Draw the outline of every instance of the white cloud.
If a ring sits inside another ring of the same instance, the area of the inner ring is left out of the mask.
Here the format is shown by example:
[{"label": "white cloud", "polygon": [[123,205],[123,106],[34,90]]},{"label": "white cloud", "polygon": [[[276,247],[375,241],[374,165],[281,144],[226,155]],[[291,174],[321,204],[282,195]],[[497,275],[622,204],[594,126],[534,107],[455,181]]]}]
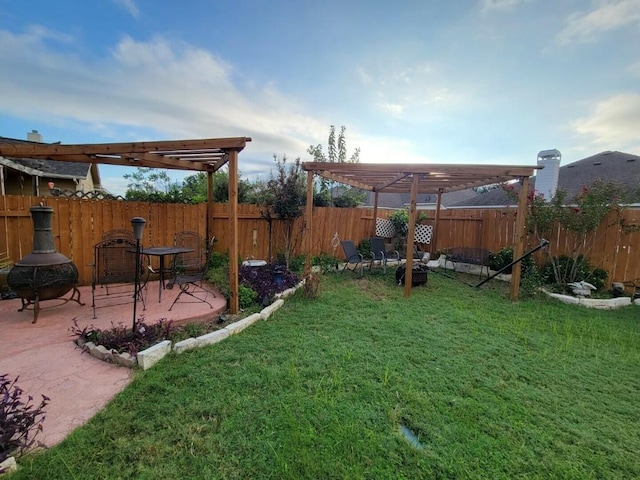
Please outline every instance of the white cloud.
[{"label": "white cloud", "polygon": [[374,97],[373,101],[377,108],[384,114],[390,114],[397,118],[430,118],[438,115],[438,110],[446,110],[464,104],[463,95],[449,86],[446,86],[438,67],[428,63],[393,68],[383,68],[377,73],[367,72],[366,77],[367,81],[362,84],[370,88]]},{"label": "white cloud", "polygon": [[565,44],[575,42],[582,43],[596,40],[600,34],[631,24],[640,24],[640,0],[602,0],[595,3],[593,9],[587,12],[575,13],[569,17],[565,29],[557,37],[560,43]]},{"label": "white cloud", "polygon": [[363,85],[371,85],[373,81],[373,80],[371,76],[365,69],[361,67],[357,67],[356,71]]},{"label": "white cloud", "polygon": [[160,36],[147,41],[139,41],[127,36],[114,46],[111,56],[85,61],[72,54],[58,52],[49,47],[47,40],[55,36],[42,29],[32,29],[21,36],[0,30],[0,57],[4,68],[13,74],[0,76],[0,109],[6,113],[25,118],[46,118],[53,123],[81,123],[85,129],[106,133],[113,130],[118,137],[113,141],[123,141],[123,130],[134,140],[155,131],[162,138],[203,138],[233,136],[250,136],[254,140],[246,149],[265,155],[269,161],[273,153],[286,153],[292,157],[303,154],[308,146],[326,135],[327,126],[304,112],[302,107],[269,84],[256,86],[244,80],[229,64],[205,50],[183,43],[171,42]]},{"label": "white cloud", "polygon": [[483,12],[496,11],[502,11],[509,10],[513,9],[522,4],[526,3],[531,0],[481,0],[481,9]]},{"label": "white cloud", "polygon": [[579,135],[588,137],[594,145],[612,150],[631,150],[637,152],[640,148],[640,139],[638,135],[640,128],[640,94],[629,93],[616,95],[599,102],[594,106],[591,114],[586,117],[578,119],[573,126],[575,132]]},{"label": "white cloud", "polygon": [[116,4],[122,7],[132,16],[136,18],[139,16],[139,10],[134,0],[113,0],[115,4]]}]

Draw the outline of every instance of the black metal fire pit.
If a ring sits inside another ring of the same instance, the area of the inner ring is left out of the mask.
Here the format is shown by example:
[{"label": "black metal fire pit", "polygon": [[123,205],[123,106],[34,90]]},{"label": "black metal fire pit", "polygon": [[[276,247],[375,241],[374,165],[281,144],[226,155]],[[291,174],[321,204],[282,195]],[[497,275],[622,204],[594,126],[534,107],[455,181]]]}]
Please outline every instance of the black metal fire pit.
[{"label": "black metal fire pit", "polygon": [[67,299],[61,299],[60,305],[72,300],[79,304],[84,305],[80,300],[80,293],[76,286],[79,274],[76,266],[70,259],[55,250],[53,235],[51,227],[52,223],[53,207],[38,206],[30,208],[34,227],[34,248],[32,253],[24,257],[15,264],[7,276],[7,282],[9,286],[22,300],[22,306],[18,311],[22,311],[33,306],[34,316],[32,323],[36,323],[40,309],[40,301],[58,299],[73,289],[71,297]]}]

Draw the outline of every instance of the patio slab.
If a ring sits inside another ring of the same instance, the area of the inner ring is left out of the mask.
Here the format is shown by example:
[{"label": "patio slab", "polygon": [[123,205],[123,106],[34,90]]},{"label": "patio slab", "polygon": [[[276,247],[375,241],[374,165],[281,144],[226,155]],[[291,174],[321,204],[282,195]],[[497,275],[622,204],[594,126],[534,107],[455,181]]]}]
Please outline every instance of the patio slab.
[{"label": "patio slab", "polygon": [[[133,320],[133,302],[122,305],[109,305],[103,300],[97,310],[97,319],[93,319],[90,287],[80,287],[82,306],[73,301],[56,307],[57,300],[44,301],[36,324],[32,324],[33,310],[17,312],[21,305],[20,299],[0,300],[0,373],[6,373],[12,379],[19,375],[18,385],[38,403],[42,393],[52,399],[47,407],[43,430],[36,439],[50,447],[60,442],[74,429],[87,421],[132,381],[133,373],[130,369],[105,362],[83,353],[73,342],[74,338],[69,330],[75,319],[80,327],[91,326],[104,329],[120,323],[130,325]],[[150,324],[162,318],[178,324],[196,321],[203,322],[217,318],[226,308],[226,301],[220,293],[209,299],[214,308],[202,302],[183,303],[182,300],[192,300],[183,296],[170,312],[168,309],[178,293],[179,289],[163,290],[161,302],[158,302],[158,281],[147,283],[146,311],[138,301],[137,314]]]}]

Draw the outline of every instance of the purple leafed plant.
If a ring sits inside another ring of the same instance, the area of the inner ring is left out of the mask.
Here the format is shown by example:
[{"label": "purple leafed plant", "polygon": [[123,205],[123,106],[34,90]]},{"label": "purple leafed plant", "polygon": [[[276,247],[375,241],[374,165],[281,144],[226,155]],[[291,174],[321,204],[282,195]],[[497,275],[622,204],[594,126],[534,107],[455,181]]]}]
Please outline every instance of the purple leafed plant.
[{"label": "purple leafed plant", "polygon": [[172,322],[165,319],[161,319],[156,323],[149,325],[145,323],[142,317],[136,323],[135,331],[121,323],[117,325],[112,324],[112,328],[103,330],[96,329],[93,325],[80,328],[74,318],[74,326],[70,328],[71,334],[87,342],[92,342],[98,345],[102,345],[107,349],[114,349],[120,353],[126,352],[134,356],[139,352],[169,338],[174,329]]},{"label": "purple leafed plant", "polygon": [[42,423],[45,418],[44,408],[49,402],[49,398],[42,394],[42,401],[37,405],[33,403],[33,398],[30,394],[24,400],[24,392],[16,383],[19,377],[11,381],[6,374],[1,374],[0,379],[0,463],[12,456],[20,456],[34,445],[37,434],[43,430]]},{"label": "purple leafed plant", "polygon": [[241,266],[239,273],[239,281],[243,284],[251,288],[258,294],[258,298],[262,301],[265,299],[272,299],[275,294],[293,287],[299,283],[299,277],[294,273],[286,270],[285,266],[278,263],[256,268],[257,267]]}]

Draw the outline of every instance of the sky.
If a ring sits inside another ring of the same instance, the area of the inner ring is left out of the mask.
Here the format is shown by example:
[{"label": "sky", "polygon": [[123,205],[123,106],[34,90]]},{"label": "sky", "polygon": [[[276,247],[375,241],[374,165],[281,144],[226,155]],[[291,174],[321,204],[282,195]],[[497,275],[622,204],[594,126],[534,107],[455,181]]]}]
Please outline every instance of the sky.
[{"label": "sky", "polygon": [[[311,145],[326,145],[330,125],[345,126],[348,155],[360,147],[360,162],[535,165],[539,150],[559,149],[563,165],[609,149],[640,155],[640,0],[321,0],[98,0],[0,1],[0,136],[25,139],[30,131],[37,130],[46,142],[95,143],[251,136],[252,140],[238,157],[242,179],[268,178],[274,165],[273,155],[312,160],[306,149]],[[133,169],[100,165],[102,185],[114,193],[124,193],[128,182],[122,176]],[[176,182],[193,172],[168,172]]]}]

